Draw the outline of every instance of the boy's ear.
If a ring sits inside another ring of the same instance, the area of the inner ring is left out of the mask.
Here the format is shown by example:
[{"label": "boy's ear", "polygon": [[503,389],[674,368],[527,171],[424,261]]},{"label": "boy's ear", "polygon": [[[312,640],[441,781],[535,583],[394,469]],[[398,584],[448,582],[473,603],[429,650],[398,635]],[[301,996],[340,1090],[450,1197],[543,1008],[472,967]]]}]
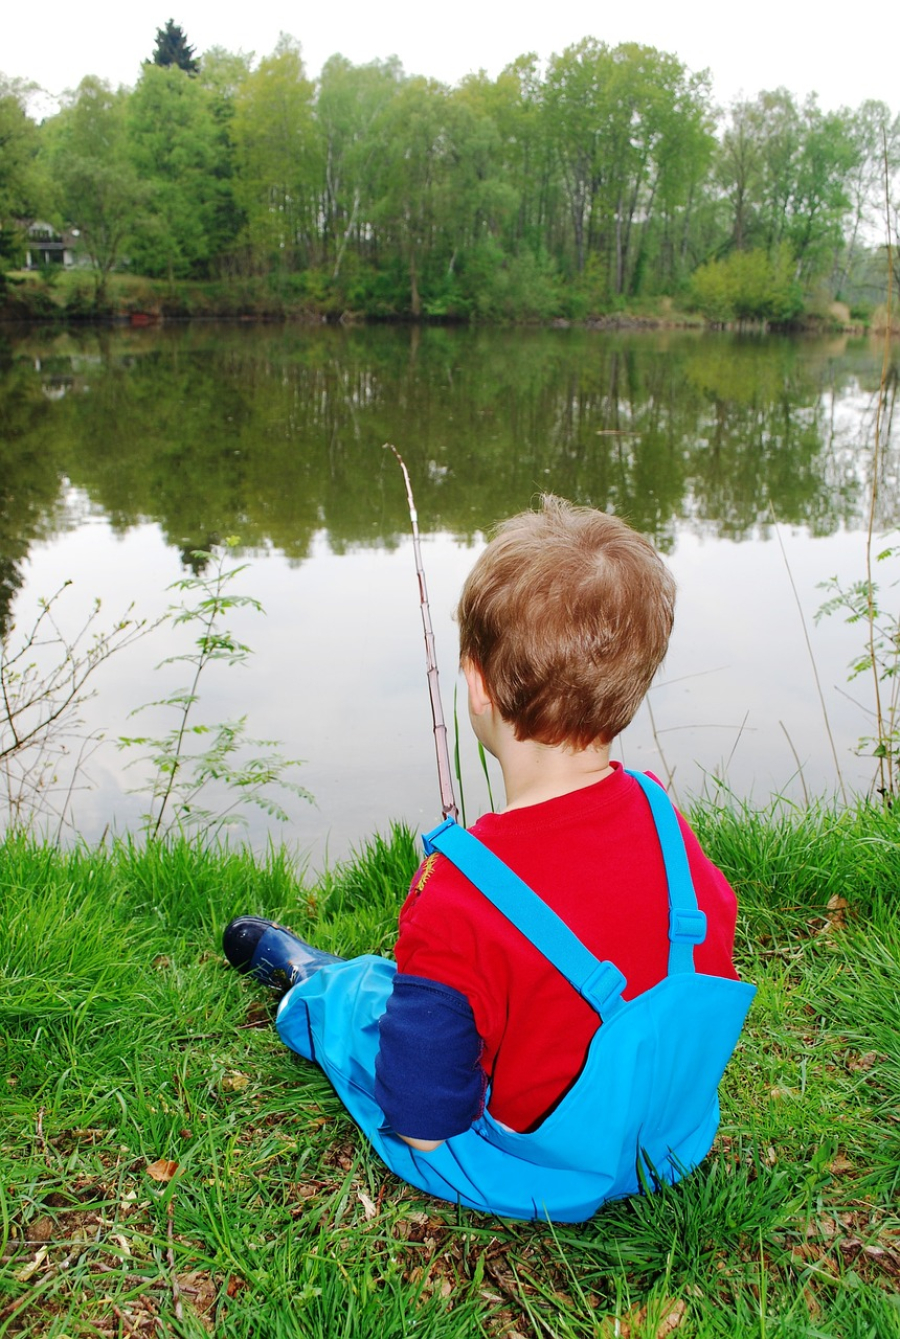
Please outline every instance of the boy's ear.
[{"label": "boy's ear", "polygon": [[467,683],[470,708],[477,715],[481,715],[493,705],[486,687],[482,673],[478,666],[470,659],[464,658],[461,663],[461,668]]}]

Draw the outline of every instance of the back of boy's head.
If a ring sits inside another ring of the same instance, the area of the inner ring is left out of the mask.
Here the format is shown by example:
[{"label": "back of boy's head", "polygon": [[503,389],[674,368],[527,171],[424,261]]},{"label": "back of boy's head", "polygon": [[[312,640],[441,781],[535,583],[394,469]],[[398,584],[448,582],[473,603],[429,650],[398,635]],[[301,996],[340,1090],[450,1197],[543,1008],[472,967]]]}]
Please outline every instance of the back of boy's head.
[{"label": "back of boy's head", "polygon": [[478,666],[492,702],[520,740],[532,739],[548,745],[566,744],[576,749],[609,742],[630,723],[665,654],[674,619],[675,582],[653,547],[621,519],[547,495],[538,512],[524,512],[502,523],[468,576],[458,606],[461,657]]}]

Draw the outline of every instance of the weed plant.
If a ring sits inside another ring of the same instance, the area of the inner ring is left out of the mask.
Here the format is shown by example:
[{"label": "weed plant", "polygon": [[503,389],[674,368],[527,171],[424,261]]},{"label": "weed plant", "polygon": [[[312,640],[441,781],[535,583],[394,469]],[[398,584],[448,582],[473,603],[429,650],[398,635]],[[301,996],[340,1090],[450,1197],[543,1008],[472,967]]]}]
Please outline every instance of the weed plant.
[{"label": "weed plant", "polygon": [[900,929],[896,912],[900,851],[891,812],[862,805],[853,810],[807,810],[793,818],[706,807],[693,815],[702,842],[737,887],[742,907],[737,949],[740,971],[759,984],[759,996],[722,1088],[723,1123],[711,1157],[680,1185],[607,1206],[585,1225],[518,1224],[458,1209],[402,1185],[367,1149],[321,1073],[282,1048],[271,1026],[272,1004],[257,987],[228,969],[218,949],[223,924],[242,911],[273,915],[337,953],[389,952],[400,899],[418,859],[410,833],[400,827],[318,881],[308,880],[274,847],[265,859],[188,840],[65,852],[11,836],[0,848],[4,911],[0,928],[0,1339],[7,1335],[216,1335],[287,1339],[506,1336],[598,1337],[900,1339],[900,1033]]}]

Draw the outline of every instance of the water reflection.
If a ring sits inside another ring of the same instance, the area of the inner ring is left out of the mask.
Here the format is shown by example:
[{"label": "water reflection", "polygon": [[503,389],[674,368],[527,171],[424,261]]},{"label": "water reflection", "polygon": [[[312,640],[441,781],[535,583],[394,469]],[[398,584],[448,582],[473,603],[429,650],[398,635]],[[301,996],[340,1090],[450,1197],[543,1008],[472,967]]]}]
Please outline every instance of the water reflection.
[{"label": "water reflection", "polygon": [[[152,602],[196,550],[235,533],[249,552],[266,556],[265,586],[283,558],[286,573],[303,564],[305,609],[325,600],[331,625],[316,627],[317,655],[336,640],[337,598],[350,617],[354,594],[337,580],[340,596],[324,593],[335,577],[330,560],[360,553],[389,555],[406,546],[408,520],[402,483],[382,444],[390,439],[402,450],[415,483],[421,531],[441,538],[431,558],[460,580],[484,531],[544,489],[623,514],[672,558],[682,586],[680,618],[709,649],[702,674],[718,663],[723,625],[749,609],[775,521],[796,539],[793,558],[807,578],[809,612],[817,606],[816,581],[830,575],[844,533],[861,527],[868,489],[874,407],[881,372],[879,352],[865,340],[741,339],[725,335],[372,328],[328,329],[193,326],[183,329],[70,333],[46,342],[31,334],[0,346],[0,619],[5,621],[27,576],[26,600],[53,572],[67,576],[77,548],[64,541],[91,523],[111,541],[157,533],[162,547],[136,570],[113,559],[133,585],[128,597]],[[895,526],[898,514],[897,451],[888,419],[879,508],[880,528]],[[713,543],[743,550],[721,610],[712,608],[712,562],[732,567],[730,551],[708,552]],[[762,608],[753,635],[778,663],[770,619]],[[370,593],[376,627],[387,623],[382,587]],[[862,551],[856,544],[840,560],[858,577]],[[729,630],[726,659],[741,654]],[[835,684],[845,676],[839,659],[829,671]],[[413,673],[420,671],[420,648],[411,649]],[[889,387],[891,408],[898,378],[894,364]],[[442,571],[429,573],[430,584],[445,585]],[[831,537],[829,549],[803,546]],[[846,748],[863,729],[850,725]],[[388,676],[377,691],[395,695]],[[297,581],[285,607],[297,607]],[[791,696],[791,684],[766,689]],[[302,728],[297,752],[309,753]],[[352,639],[340,652],[354,660]],[[266,587],[252,591],[269,605]],[[338,756],[345,747],[331,731]]]}]

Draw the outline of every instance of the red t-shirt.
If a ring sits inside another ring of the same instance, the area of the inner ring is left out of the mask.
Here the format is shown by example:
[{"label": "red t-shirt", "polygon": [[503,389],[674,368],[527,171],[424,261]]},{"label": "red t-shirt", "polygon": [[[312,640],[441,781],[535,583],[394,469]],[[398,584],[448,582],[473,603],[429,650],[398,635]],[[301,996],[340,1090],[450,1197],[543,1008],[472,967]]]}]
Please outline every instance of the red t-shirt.
[{"label": "red t-shirt", "polygon": [[[399,971],[441,982],[462,992],[469,1001],[483,1046],[482,1063],[491,1083],[490,1114],[515,1130],[526,1131],[545,1117],[578,1075],[599,1020],[596,1014],[537,949],[445,858],[435,853],[419,869],[400,914],[395,955]],[[649,806],[637,782],[614,763],[615,773],[589,787],[530,807],[481,817],[470,830],[546,901],[598,958],[612,961],[627,978],[626,1000],[646,990],[668,974],[668,901],[663,860]],[[732,957],[736,912],[736,897],[721,872],[707,859],[687,824],[679,817],[699,906],[707,915],[707,939],[693,951],[696,970],[704,974],[736,978]]]}]

